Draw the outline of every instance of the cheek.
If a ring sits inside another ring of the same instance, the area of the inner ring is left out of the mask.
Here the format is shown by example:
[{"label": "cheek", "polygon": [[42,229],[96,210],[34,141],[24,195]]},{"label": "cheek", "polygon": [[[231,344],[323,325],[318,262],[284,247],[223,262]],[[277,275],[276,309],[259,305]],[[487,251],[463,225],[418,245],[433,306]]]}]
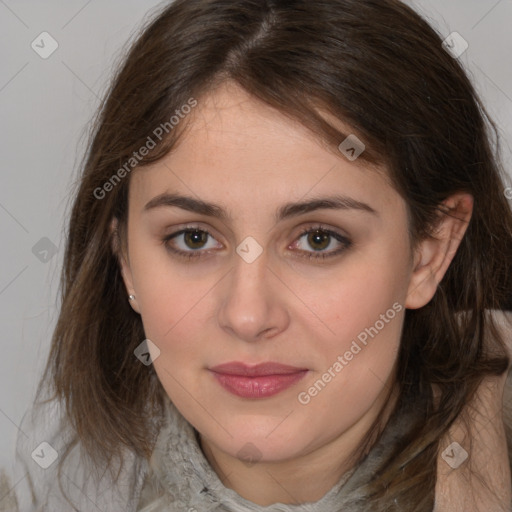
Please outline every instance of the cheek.
[{"label": "cheek", "polygon": [[[364,342],[364,331],[376,324],[380,331],[384,331],[383,322],[386,332],[391,331],[392,324],[396,327],[395,317],[398,309],[403,310],[408,285],[407,262],[407,252],[397,248],[396,252],[384,245],[372,251],[367,251],[363,254],[357,254],[345,261],[338,272],[314,283],[314,279],[305,279],[303,285],[307,302],[323,322],[326,333],[330,332],[332,336],[326,336],[330,341],[326,345],[327,350],[348,350],[352,340],[362,333],[361,337]],[[400,328],[392,333],[395,338],[400,335]]]},{"label": "cheek", "polygon": [[303,417],[308,419],[304,426],[310,436],[322,436],[328,439],[341,431],[347,430],[360,418],[368,412],[380,397],[389,390],[393,376],[393,371],[398,355],[404,314],[405,310],[394,294],[385,287],[379,290],[374,287],[367,288],[371,293],[358,293],[360,287],[355,287],[353,294],[342,294],[332,305],[338,312],[331,315],[329,323],[335,335],[324,336],[311,352],[316,358],[315,370],[297,391],[296,399],[299,404]]},{"label": "cheek", "polygon": [[141,284],[141,314],[145,335],[159,348],[159,355],[154,361],[154,367],[159,379],[167,393],[175,402],[186,409],[190,396],[201,396],[202,390],[198,378],[205,361],[205,326],[210,315],[205,309],[207,302],[207,295],[212,286],[204,282],[198,282],[193,285],[189,279],[168,273],[160,273],[155,266],[149,273],[145,272],[147,280]]},{"label": "cheek", "polygon": [[130,243],[130,261],[134,285],[141,315],[147,337],[166,343],[174,338],[173,334],[184,324],[189,324],[188,328],[201,327],[201,320],[190,323],[190,318],[201,314],[201,298],[205,296],[215,283],[215,276],[206,272],[198,273],[186,268],[182,263],[177,263],[176,259],[166,250],[164,245],[146,235],[142,235],[134,231]]},{"label": "cheek", "polygon": [[194,340],[199,340],[203,336],[208,314],[205,310],[206,296],[213,285],[204,282],[193,285],[190,281],[175,277],[167,277],[160,275],[152,284],[150,278],[141,288],[141,316],[146,336],[157,344],[162,351],[172,350],[173,356],[185,351],[190,352],[194,347]]},{"label": "cheek", "polygon": [[405,310],[404,306],[407,284],[407,247],[396,247],[396,252],[389,246],[381,245],[379,250],[365,252],[364,256],[349,260],[335,279],[326,280],[322,289],[309,287],[308,303],[318,305],[316,310],[324,325],[322,340],[314,348],[318,357],[315,369],[306,385],[300,389],[309,396],[303,396],[302,404],[310,398],[320,415],[322,407],[329,407],[331,414],[338,416],[349,408],[362,413],[376,398],[383,389],[397,359]]}]

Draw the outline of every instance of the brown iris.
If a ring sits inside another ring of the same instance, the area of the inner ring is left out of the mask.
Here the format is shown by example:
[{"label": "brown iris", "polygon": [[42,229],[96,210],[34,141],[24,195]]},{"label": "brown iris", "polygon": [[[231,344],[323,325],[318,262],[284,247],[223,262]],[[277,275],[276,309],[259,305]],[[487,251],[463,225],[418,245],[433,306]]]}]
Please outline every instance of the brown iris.
[{"label": "brown iris", "polygon": [[[326,248],[329,244],[330,238],[329,234],[321,230],[311,231],[308,235],[308,243],[316,250],[321,250]],[[317,248],[317,244],[322,246]]]},{"label": "brown iris", "polygon": [[207,241],[208,233],[198,230],[191,230],[184,233],[184,238],[185,242],[190,248],[197,249],[202,247]]}]

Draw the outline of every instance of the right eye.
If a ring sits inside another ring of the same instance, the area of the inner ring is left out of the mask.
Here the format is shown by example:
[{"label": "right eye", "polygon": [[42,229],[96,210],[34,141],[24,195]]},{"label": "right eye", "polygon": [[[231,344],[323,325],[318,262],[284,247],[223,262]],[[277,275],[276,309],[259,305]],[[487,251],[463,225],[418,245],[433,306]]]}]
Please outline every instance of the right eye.
[{"label": "right eye", "polygon": [[168,250],[178,256],[189,260],[193,258],[202,257],[205,253],[207,254],[212,247],[208,247],[207,244],[208,238],[214,239],[210,232],[204,229],[200,229],[196,227],[188,227],[166,236],[162,241]]}]

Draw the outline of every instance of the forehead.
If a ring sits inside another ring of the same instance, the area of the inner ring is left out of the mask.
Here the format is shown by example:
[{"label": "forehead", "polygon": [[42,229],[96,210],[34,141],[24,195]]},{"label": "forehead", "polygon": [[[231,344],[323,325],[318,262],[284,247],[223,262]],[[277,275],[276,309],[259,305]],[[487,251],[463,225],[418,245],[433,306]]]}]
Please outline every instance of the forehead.
[{"label": "forehead", "polygon": [[[227,83],[203,97],[186,121],[186,128],[178,143],[168,155],[151,165],[138,170],[133,174],[130,189],[130,199],[139,202],[148,200],[167,191],[177,191],[234,207],[259,204],[258,209],[280,206],[285,200],[295,200],[332,193],[347,195],[356,200],[373,203],[376,209],[401,201],[391,185],[385,169],[367,166],[363,160],[351,162],[341,153],[328,148],[303,125],[262,103],[234,84]],[[350,134],[350,128],[338,121],[339,128]]]}]

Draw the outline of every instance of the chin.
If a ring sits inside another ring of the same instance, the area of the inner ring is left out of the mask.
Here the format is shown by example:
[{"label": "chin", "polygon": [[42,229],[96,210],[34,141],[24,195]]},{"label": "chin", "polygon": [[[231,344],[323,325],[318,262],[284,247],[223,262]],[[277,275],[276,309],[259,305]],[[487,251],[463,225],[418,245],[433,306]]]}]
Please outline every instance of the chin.
[{"label": "chin", "polygon": [[[289,433],[282,438],[271,440],[265,437],[247,436],[236,437],[224,445],[220,444],[216,445],[224,452],[249,464],[266,462],[270,463],[275,462],[280,462],[300,456],[305,448],[306,443],[302,445],[301,440]],[[293,445],[290,444],[290,439],[294,439]]]},{"label": "chin", "polygon": [[291,419],[284,419],[286,415],[279,418],[269,416],[265,417],[260,415],[246,415],[222,424],[233,437],[228,436],[221,428],[221,436],[218,429],[211,432],[204,432],[207,438],[225,453],[242,460],[249,460],[261,462],[280,462],[298,456],[310,446],[318,436],[313,436],[311,440],[306,438],[303,426],[294,424]]}]

